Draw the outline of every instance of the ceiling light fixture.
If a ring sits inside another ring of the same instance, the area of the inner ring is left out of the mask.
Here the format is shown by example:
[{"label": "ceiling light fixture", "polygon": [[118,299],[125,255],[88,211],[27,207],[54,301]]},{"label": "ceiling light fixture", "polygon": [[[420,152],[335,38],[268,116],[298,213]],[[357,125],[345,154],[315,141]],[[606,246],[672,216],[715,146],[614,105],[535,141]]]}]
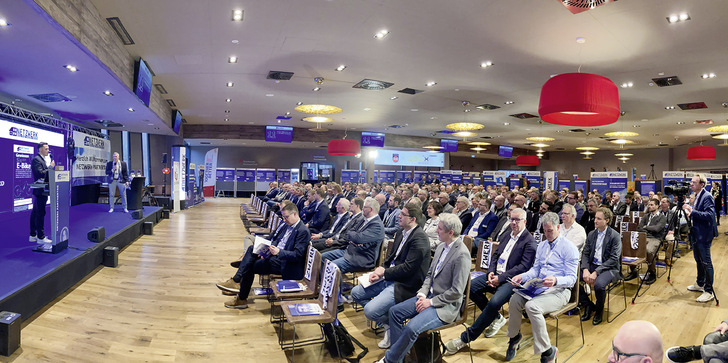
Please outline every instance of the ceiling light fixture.
[{"label": "ceiling light fixture", "polygon": [[585,155],[592,155],[596,154],[592,151],[582,151],[584,152],[580,152],[580,154]]},{"label": "ceiling light fixture", "polygon": [[374,36],[375,39],[380,39],[380,40],[386,37],[389,33],[389,31],[385,29],[383,29],[376,33]]},{"label": "ceiling light fixture", "polygon": [[302,121],[318,123],[334,122],[332,118],[330,118],[322,116],[312,116],[303,118],[302,117]]},{"label": "ceiling light fixture", "polygon": [[613,132],[605,133],[605,136],[612,137],[617,137],[621,138],[626,137],[632,137],[639,136],[639,134],[635,132],[620,131],[617,131]]},{"label": "ceiling light fixture", "polygon": [[344,71],[342,70],[346,69],[346,65],[342,65],[344,64],[340,65],[334,70],[341,72],[339,71]]},{"label": "ceiling light fixture", "polygon": [[230,97],[229,99],[228,97],[225,101],[226,103],[230,103],[231,101]]},{"label": "ceiling light fixture", "polygon": [[234,85],[234,83],[232,82],[227,82],[226,85],[228,87],[233,87]]},{"label": "ceiling light fixture", "polygon": [[719,134],[712,137],[712,138],[717,139],[728,140],[728,133],[724,134]]},{"label": "ceiling light fixture", "polygon": [[422,148],[433,150],[439,150],[444,148],[442,146],[432,145],[428,145],[430,146],[425,146]]},{"label": "ceiling light fixture", "polygon": [[488,150],[485,148],[481,148],[483,147],[476,146],[476,147],[469,149],[475,151],[479,153],[481,151]]},{"label": "ceiling light fixture", "polygon": [[431,87],[437,84],[437,83],[433,81],[430,81],[426,83],[427,88],[428,87]]},{"label": "ceiling light fixture", "polygon": [[471,142],[467,143],[467,145],[480,146],[487,146],[491,145],[491,143],[479,141],[473,141],[475,142]]},{"label": "ceiling light fixture", "polygon": [[717,126],[714,126],[706,129],[706,131],[714,133],[719,133],[717,132],[724,133],[728,133],[728,125],[721,125]]},{"label": "ceiling light fixture", "polygon": [[699,145],[701,146],[695,146],[688,148],[687,153],[687,160],[716,160],[716,148],[709,146],[705,146]]},{"label": "ceiling light fixture", "polygon": [[621,88],[632,88],[633,86],[633,82],[626,82],[621,84]]},{"label": "ceiling light fixture", "polygon": [[10,22],[9,24],[5,18],[0,18],[0,27],[6,27],[11,25]]},{"label": "ceiling light fixture", "polygon": [[316,87],[311,90],[315,92],[317,91],[320,91],[321,89],[320,87]]},{"label": "ceiling light fixture", "polygon": [[617,139],[610,141],[613,143],[622,145],[626,144],[630,144],[635,143],[631,140],[623,139]]},{"label": "ceiling light fixture", "polygon": [[542,86],[538,110],[542,120],[553,124],[573,126],[586,126],[590,127],[606,125],[616,122],[620,115],[619,94],[617,86],[609,79],[600,75],[585,73],[565,73],[551,78]]},{"label": "ceiling light fixture", "polygon": [[576,150],[593,151],[599,150],[599,148],[597,147],[587,146],[583,146],[581,147],[577,147]]},{"label": "ceiling light fixture", "polygon": [[230,56],[228,60],[228,63],[237,63],[238,59],[238,57],[236,56]]},{"label": "ceiling light fixture", "polygon": [[330,114],[341,113],[343,110],[340,108],[335,106],[318,104],[307,104],[305,105],[300,105],[294,108],[296,111],[304,113],[320,115],[325,114]]},{"label": "ceiling light fixture", "polygon": [[504,102],[505,105],[509,105],[514,104],[514,101],[508,101]]},{"label": "ceiling light fixture", "polygon": [[716,76],[716,74],[714,73],[706,73],[701,76],[702,79],[715,78]]},{"label": "ceiling light fixture", "polygon": [[665,109],[668,110],[674,110],[675,108],[675,106],[666,106]]},{"label": "ceiling light fixture", "polygon": [[549,147],[550,145],[542,143],[535,143],[537,144],[533,144],[530,146],[539,147],[537,148],[542,148]]},{"label": "ceiling light fixture", "polygon": [[484,61],[486,62],[482,62],[480,66],[482,67],[480,68],[487,68],[492,66],[495,64],[491,61]]},{"label": "ceiling light fixture", "polygon": [[389,98],[391,99],[389,100],[395,100],[399,98],[397,96],[393,96]]},{"label": "ceiling light fixture", "polygon": [[617,157],[628,157],[635,156],[631,153],[616,153],[618,154],[613,154]]},{"label": "ceiling light fixture", "polygon": [[131,108],[126,109],[130,112],[134,112],[135,110],[134,109],[130,107]]},{"label": "ceiling light fixture", "polygon": [[689,14],[685,12],[678,14],[672,14],[666,17],[666,19],[670,24],[691,20],[691,18]]},{"label": "ceiling light fixture", "polygon": [[526,140],[531,141],[538,142],[542,142],[555,141],[555,139],[551,137],[542,137],[535,136],[531,137],[527,137]]},{"label": "ceiling light fixture", "polygon": [[64,69],[65,67],[68,71],[73,72],[77,72],[78,70],[76,66],[68,64],[70,65],[64,65]]},{"label": "ceiling light fixture", "polygon": [[461,131],[453,133],[453,135],[460,137],[464,137],[463,138],[476,136],[478,134],[468,131]]},{"label": "ceiling light fixture", "polygon": [[243,20],[243,10],[241,9],[235,9],[237,10],[233,10],[232,20],[235,21],[239,22]]},{"label": "ceiling light fixture", "polygon": [[463,122],[459,122],[455,123],[447,124],[446,127],[447,129],[455,131],[472,131],[479,130],[484,128],[484,125],[479,123]]},{"label": "ceiling light fixture", "polygon": [[103,92],[104,95],[109,96],[113,96],[113,93],[110,91],[107,90]]}]

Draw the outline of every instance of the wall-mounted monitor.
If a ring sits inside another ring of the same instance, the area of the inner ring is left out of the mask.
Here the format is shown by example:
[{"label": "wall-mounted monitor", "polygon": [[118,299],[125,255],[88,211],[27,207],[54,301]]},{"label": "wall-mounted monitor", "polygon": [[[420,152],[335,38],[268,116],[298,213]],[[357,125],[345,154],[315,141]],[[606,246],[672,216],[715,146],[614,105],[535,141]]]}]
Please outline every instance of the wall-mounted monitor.
[{"label": "wall-mounted monitor", "polygon": [[458,146],[458,140],[448,139],[441,139],[441,143],[440,146],[442,147],[441,152],[457,152]]},{"label": "wall-mounted monitor", "polygon": [[265,140],[269,142],[276,142],[291,143],[292,139],[293,127],[287,126],[266,126]]},{"label": "wall-mounted monitor", "polygon": [[134,82],[134,89],[135,93],[146,106],[148,107],[150,103],[151,90],[152,84],[152,74],[149,68],[144,60],[140,58],[138,62],[136,62]]},{"label": "wall-mounted monitor", "polygon": [[173,118],[172,123],[174,132],[178,134],[179,134],[180,129],[182,122],[182,115],[180,111],[178,110],[174,110],[173,113]]},{"label": "wall-mounted monitor", "polygon": [[385,133],[367,132],[361,132],[361,146],[363,147],[367,146],[378,147],[384,147]]},{"label": "wall-mounted monitor", "polygon": [[503,157],[509,158],[513,156],[513,147],[505,146],[499,146],[499,149],[498,156]]}]

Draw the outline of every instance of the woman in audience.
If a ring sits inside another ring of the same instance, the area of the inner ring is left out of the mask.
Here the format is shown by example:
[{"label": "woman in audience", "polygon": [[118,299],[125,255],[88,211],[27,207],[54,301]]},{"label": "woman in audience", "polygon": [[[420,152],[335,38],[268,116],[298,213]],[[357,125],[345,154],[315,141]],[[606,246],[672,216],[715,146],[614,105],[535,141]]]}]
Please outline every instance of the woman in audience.
[{"label": "woman in audience", "polygon": [[427,214],[429,218],[425,224],[424,228],[423,228],[429,239],[430,243],[431,253],[434,253],[437,247],[440,243],[437,233],[437,228],[439,221],[439,216],[443,210],[443,206],[439,202],[435,201],[428,202],[427,210]]}]

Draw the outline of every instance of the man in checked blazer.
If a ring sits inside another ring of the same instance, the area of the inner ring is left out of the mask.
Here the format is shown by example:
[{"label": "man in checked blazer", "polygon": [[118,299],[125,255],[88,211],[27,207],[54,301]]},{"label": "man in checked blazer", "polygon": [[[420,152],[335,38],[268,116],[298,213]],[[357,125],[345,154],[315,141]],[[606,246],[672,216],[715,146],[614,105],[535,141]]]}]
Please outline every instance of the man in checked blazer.
[{"label": "man in checked blazer", "polygon": [[[439,239],[443,242],[438,246],[423,284],[415,296],[396,305],[389,311],[389,321],[391,346],[377,363],[397,363],[402,362],[406,354],[413,345],[420,333],[455,321],[458,317],[469,277],[470,265],[470,252],[464,244],[459,232],[463,229],[459,218],[452,214],[441,214],[437,230]],[[403,323],[409,318],[408,324]]]}]

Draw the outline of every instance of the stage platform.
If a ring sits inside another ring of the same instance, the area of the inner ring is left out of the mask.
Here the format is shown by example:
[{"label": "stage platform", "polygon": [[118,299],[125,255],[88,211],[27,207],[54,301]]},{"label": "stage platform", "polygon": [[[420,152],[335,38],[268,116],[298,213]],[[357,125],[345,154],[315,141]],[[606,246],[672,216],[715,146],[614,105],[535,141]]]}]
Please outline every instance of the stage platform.
[{"label": "stage platform", "polygon": [[[162,217],[162,208],[144,206],[142,219],[136,220],[132,218],[131,213],[124,213],[120,205],[116,206],[114,213],[108,213],[108,205],[88,203],[70,207],[70,230],[69,247],[57,254],[34,252],[35,243],[29,242],[29,213],[24,213],[17,218],[0,222],[0,229],[3,235],[0,244],[0,310],[21,313],[23,321],[39,310],[85,277],[102,263],[103,249],[109,246],[115,246],[121,249],[143,234],[143,222],[151,221],[156,224]],[[87,238],[88,231],[99,226],[104,226],[106,239],[99,243],[90,242]],[[47,211],[45,227],[47,233],[50,229],[50,211]]]}]

